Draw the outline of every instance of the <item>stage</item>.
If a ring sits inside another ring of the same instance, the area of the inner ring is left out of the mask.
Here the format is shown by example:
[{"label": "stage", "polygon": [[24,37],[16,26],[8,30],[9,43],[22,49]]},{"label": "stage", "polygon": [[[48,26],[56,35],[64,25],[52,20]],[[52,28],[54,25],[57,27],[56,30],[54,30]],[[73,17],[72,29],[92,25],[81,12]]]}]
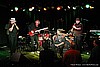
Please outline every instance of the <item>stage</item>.
[{"label": "stage", "polygon": [[[23,66],[27,66],[25,67],[30,66],[34,66],[32,65],[37,66],[39,66],[40,62],[39,59],[39,55],[40,51],[29,51],[25,50],[21,51],[18,51],[10,57],[10,51],[8,47],[3,46],[3,47],[0,48],[0,66],[4,67],[5,65],[6,67],[9,66],[7,67],[12,66],[16,66],[14,67]],[[83,61],[82,63],[86,63],[90,55],[89,51],[85,51],[81,53],[81,54]],[[58,54],[56,62],[58,63],[61,59],[61,58]]]}]

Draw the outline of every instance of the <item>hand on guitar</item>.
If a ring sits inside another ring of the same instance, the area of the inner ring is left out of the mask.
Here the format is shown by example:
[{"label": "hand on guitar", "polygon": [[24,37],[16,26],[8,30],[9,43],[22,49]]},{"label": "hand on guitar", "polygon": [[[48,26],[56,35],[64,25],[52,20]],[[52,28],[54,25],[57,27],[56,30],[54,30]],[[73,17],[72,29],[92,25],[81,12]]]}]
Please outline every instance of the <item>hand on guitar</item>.
[{"label": "hand on guitar", "polygon": [[34,31],[33,30],[27,34],[31,35],[29,36],[33,36],[34,35]]}]

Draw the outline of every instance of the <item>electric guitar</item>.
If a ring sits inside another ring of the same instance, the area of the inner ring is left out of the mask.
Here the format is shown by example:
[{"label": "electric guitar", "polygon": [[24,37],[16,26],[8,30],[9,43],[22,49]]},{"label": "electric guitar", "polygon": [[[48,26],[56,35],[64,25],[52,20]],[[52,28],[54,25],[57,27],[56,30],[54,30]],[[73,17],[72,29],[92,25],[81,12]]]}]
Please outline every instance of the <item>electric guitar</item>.
[{"label": "electric guitar", "polygon": [[29,36],[34,36],[36,34],[38,34],[36,33],[42,31],[40,30],[45,30],[49,28],[47,27],[45,28],[44,28],[37,30],[33,30],[29,32],[28,31]]}]

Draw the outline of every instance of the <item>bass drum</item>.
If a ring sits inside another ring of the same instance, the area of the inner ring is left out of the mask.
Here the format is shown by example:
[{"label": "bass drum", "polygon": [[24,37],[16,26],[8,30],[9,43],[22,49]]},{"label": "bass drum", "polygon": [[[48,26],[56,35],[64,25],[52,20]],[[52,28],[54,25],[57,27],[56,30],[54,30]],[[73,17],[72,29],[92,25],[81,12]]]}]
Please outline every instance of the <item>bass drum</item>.
[{"label": "bass drum", "polygon": [[43,46],[42,45],[44,39],[43,38],[43,34],[38,34],[38,38],[39,46]]}]

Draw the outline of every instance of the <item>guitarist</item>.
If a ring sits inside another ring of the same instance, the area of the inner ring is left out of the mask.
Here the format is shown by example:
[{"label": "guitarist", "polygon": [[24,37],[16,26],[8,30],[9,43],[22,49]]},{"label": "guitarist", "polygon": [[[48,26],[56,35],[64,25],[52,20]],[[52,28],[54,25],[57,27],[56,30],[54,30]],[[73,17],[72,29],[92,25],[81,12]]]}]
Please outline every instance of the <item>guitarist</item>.
[{"label": "guitarist", "polygon": [[[39,24],[40,26],[40,21],[38,20],[36,20],[35,23],[31,23],[28,27],[29,31],[29,35],[31,40],[31,45],[30,46],[32,51],[39,49],[38,36],[38,34],[40,31],[35,32],[35,30],[41,29],[40,28]],[[34,46],[37,45],[37,47]],[[35,48],[36,48],[36,49],[35,50]]]}]

